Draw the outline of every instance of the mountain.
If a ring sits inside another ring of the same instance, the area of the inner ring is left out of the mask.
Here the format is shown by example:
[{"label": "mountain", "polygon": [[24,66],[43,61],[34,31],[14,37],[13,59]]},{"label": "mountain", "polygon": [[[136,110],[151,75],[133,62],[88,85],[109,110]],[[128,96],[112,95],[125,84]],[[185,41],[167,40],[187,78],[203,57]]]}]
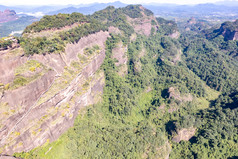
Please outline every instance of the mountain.
[{"label": "mountain", "polygon": [[17,16],[15,11],[13,10],[6,10],[2,12],[0,10],[0,23],[3,23],[16,20],[18,19],[18,16]]},{"label": "mountain", "polygon": [[220,28],[216,29],[212,28],[208,30],[204,30],[203,32],[207,38],[211,39],[217,37],[221,35],[223,36],[225,40],[238,40],[238,20],[237,20],[233,22],[228,21],[221,24]]},{"label": "mountain", "polygon": [[226,22],[222,24],[219,30],[219,33],[217,34],[220,34],[224,36],[225,40],[238,40],[238,20],[237,20],[233,22]]},{"label": "mountain", "polygon": [[107,7],[108,6],[115,6],[117,8],[121,7],[125,7],[126,5],[126,4],[119,2],[121,1],[115,1],[117,2],[107,3],[96,3],[92,4],[89,6],[77,8],[73,7],[64,8],[56,11],[46,13],[49,15],[52,15],[60,13],[66,13],[70,14],[74,12],[78,12],[84,14],[91,14],[95,12],[96,11],[102,10],[103,9]]},{"label": "mountain", "polygon": [[3,23],[0,25],[0,37],[6,37],[10,35],[11,33],[11,35],[20,36],[23,31],[25,28],[25,27],[29,25],[35,21],[39,20],[38,18],[31,16],[21,16],[16,20],[12,21]]},{"label": "mountain", "polygon": [[226,18],[224,17],[230,16],[237,17],[238,13],[236,8],[238,7],[234,6],[220,5],[209,3],[205,4],[191,5],[154,5],[146,4],[145,6],[149,9],[155,13],[155,15],[159,15],[165,17],[174,17],[178,18],[185,17],[189,18],[192,16],[197,18],[200,17],[205,18],[203,17],[208,16],[218,17],[221,19]]},{"label": "mountain", "polygon": [[[179,32],[178,26],[174,21],[155,16],[152,11],[140,5],[130,5],[118,8],[109,6],[90,15],[85,15],[80,13],[47,15],[25,28],[21,38],[9,37],[0,39],[0,148],[1,156],[10,156],[27,159],[38,158],[54,159],[71,158],[167,158],[173,159],[182,158],[235,158],[238,154],[237,142],[238,90],[238,68],[237,59],[232,56],[238,51],[237,40],[226,40],[221,36],[210,39],[199,33]],[[188,24],[194,25],[198,20],[191,19]]]},{"label": "mountain", "polygon": [[2,12],[0,10],[0,37],[5,37],[10,35],[11,33],[12,35],[16,33],[19,35],[20,35],[23,30],[24,30],[26,26],[31,24],[33,22],[38,20],[38,18],[31,16],[22,15],[16,14],[17,13],[13,10],[6,9],[6,10]]},{"label": "mountain", "polygon": [[197,32],[199,33],[203,30],[211,28],[211,27],[215,25],[208,22],[209,21],[199,19],[192,17],[185,22],[187,23],[183,23],[179,25],[182,27],[182,30],[189,31]]},{"label": "mountain", "polygon": [[238,2],[235,0],[228,0],[224,1],[219,1],[214,4],[221,5],[230,6],[235,7],[233,6],[238,6]]}]

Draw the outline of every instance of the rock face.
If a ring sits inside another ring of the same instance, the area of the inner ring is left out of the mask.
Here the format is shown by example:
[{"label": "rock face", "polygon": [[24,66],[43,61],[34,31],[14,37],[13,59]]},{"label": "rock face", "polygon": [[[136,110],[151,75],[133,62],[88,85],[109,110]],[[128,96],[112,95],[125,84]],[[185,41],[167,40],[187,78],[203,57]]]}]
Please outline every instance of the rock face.
[{"label": "rock face", "polygon": [[3,23],[16,20],[18,19],[18,16],[17,16],[15,11],[13,10],[6,10],[2,12],[0,10],[0,23]]},{"label": "rock face", "polygon": [[223,36],[225,40],[238,40],[238,20],[237,20],[233,22],[229,21],[222,23],[220,28],[218,29],[212,30],[208,30],[204,31],[206,37],[210,39],[214,38],[220,35],[222,35]]},{"label": "rock face", "polygon": [[127,48],[127,46],[123,46],[122,42],[120,42],[117,47],[112,50],[112,58],[115,58],[118,62],[115,63],[117,67],[118,66],[121,65],[126,64],[128,59],[127,58],[126,54]]},{"label": "rock face", "polygon": [[223,29],[221,30],[223,37],[224,35],[225,40],[238,40],[238,28],[236,29],[231,31],[230,29]]},{"label": "rock face", "polygon": [[238,20],[237,20],[233,22],[226,22],[222,24],[219,30],[219,34],[223,35],[226,41],[227,40],[238,40]]},{"label": "rock face", "polygon": [[176,39],[178,39],[180,35],[181,34],[177,31],[175,31],[175,32],[169,35],[169,37]]},{"label": "rock face", "polygon": [[173,139],[172,140],[179,143],[179,142],[183,140],[186,141],[190,140],[195,134],[196,130],[195,128],[189,128],[185,129],[186,128],[179,130],[177,135],[173,137]]},{"label": "rock face", "polygon": [[126,75],[128,71],[127,64],[128,60],[126,52],[127,52],[127,46],[123,46],[123,44],[121,40],[113,50],[112,48],[112,58],[117,60],[118,61],[114,64],[119,67],[118,73],[121,77],[122,76]]},{"label": "rock face", "polygon": [[173,98],[180,101],[181,102],[188,102],[193,100],[193,96],[190,94],[184,95],[182,96],[179,91],[175,88],[174,87],[170,87],[168,91],[169,95],[169,98]]},{"label": "rock face", "polygon": [[153,15],[149,16],[145,15],[144,11],[145,9],[144,7],[140,6],[140,9],[143,11],[141,12],[143,16],[142,18],[133,18],[127,17],[127,19],[133,27],[136,33],[141,34],[148,36],[151,34],[151,30],[153,27],[151,23],[152,20],[156,21],[155,17]]},{"label": "rock face", "polygon": [[209,22],[205,21],[206,20],[197,19],[193,17],[191,17],[184,26],[184,29],[187,31],[193,31],[197,33],[202,31],[202,30],[211,28],[211,24],[210,26]]},{"label": "rock face", "polygon": [[[8,56],[9,52],[0,52],[1,65],[0,70],[0,81],[6,86],[10,84],[9,88],[2,89],[2,95],[0,99],[0,153],[10,155],[16,152],[28,151],[47,142],[51,142],[55,140],[70,127],[73,126],[74,120],[78,114],[78,112],[82,107],[96,103],[99,99],[99,95],[102,94],[104,85],[104,75],[102,71],[98,71],[104,60],[105,56],[105,42],[110,33],[101,31],[83,38],[77,44],[68,44],[65,53],[58,54],[36,55],[29,57],[25,57],[20,55],[12,56]],[[20,75],[32,74],[31,81],[19,87],[13,87],[19,74],[16,70],[22,74]],[[83,49],[93,47],[91,46],[98,45],[101,50],[90,56],[86,56]],[[28,70],[23,73],[29,64],[29,62],[34,62],[39,66],[38,70],[32,72]]]}]

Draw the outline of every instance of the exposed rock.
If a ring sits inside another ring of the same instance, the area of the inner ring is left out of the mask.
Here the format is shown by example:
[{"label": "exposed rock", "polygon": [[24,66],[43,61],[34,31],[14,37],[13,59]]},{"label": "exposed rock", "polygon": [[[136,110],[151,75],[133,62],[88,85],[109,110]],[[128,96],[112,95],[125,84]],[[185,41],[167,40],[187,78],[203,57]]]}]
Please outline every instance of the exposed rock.
[{"label": "exposed rock", "polygon": [[123,44],[121,41],[117,46],[117,47],[112,50],[112,58],[118,59],[116,60],[119,61],[115,63],[117,67],[118,66],[124,64],[126,64],[128,59],[127,58],[126,54],[127,48],[127,46],[123,46]]},{"label": "exposed rock", "polygon": [[147,93],[153,90],[150,86],[146,89],[146,93]]},{"label": "exposed rock", "polygon": [[233,22],[226,22],[222,24],[218,31],[220,32],[217,34],[223,35],[225,40],[238,40],[238,20],[237,20]]},{"label": "exposed rock", "polygon": [[18,19],[18,16],[17,16],[15,11],[13,10],[7,10],[9,9],[6,10],[3,12],[0,11],[0,23],[3,23],[16,20]]},{"label": "exposed rock", "polygon": [[[6,90],[0,100],[0,107],[5,108],[0,110],[1,115],[0,116],[0,152],[10,155],[16,152],[28,151],[36,147],[40,146],[46,142],[51,142],[55,140],[66,131],[69,127],[73,126],[74,120],[78,114],[79,108],[98,102],[100,94],[103,92],[104,80],[104,73],[97,73],[105,58],[105,42],[110,32],[99,32],[83,38],[76,44],[68,44],[65,53],[57,54],[38,55],[30,56],[29,58],[19,55],[6,57],[9,52],[3,52],[0,56],[2,56],[0,64],[3,68],[0,67],[0,80],[7,84],[15,78],[15,69],[24,64],[29,60],[36,60],[48,68],[47,72],[39,78],[24,86],[11,90]],[[85,63],[81,64],[81,68],[75,72],[70,71],[76,75],[70,75],[74,79],[64,82],[64,87],[57,89],[53,89],[53,87],[57,81],[62,83],[64,79],[65,70],[69,69],[73,61],[80,62],[78,55],[83,54],[83,50],[87,47],[94,46],[96,43],[101,48],[99,53],[92,55]],[[6,113],[3,109],[7,109]]]},{"label": "exposed rock", "polygon": [[179,105],[184,102],[188,102],[193,100],[193,96],[189,93],[190,94],[181,95],[178,89],[173,87],[170,87],[168,90],[169,95],[169,99],[175,99],[175,101],[170,104],[169,107],[168,112],[171,113],[178,110],[179,109]]},{"label": "exposed rock", "polygon": [[174,64],[178,64],[176,63],[182,60],[181,59],[182,51],[180,50],[178,51],[177,52],[177,53],[173,59],[172,58],[172,63]]},{"label": "exposed rock", "polygon": [[61,28],[54,28],[46,30],[41,30],[43,31],[38,32],[24,33],[23,36],[26,37],[30,38],[41,37],[47,37],[52,36],[57,33],[64,32],[62,31],[67,31],[71,29],[75,28],[83,24],[85,24],[85,22],[81,23],[75,23],[71,25],[65,26]]},{"label": "exposed rock", "polygon": [[118,28],[111,26],[108,28],[108,32],[111,33],[117,34],[121,34],[121,32]]},{"label": "exposed rock", "polygon": [[[169,159],[169,155],[171,151],[171,146],[167,140],[164,144],[165,145],[159,146],[161,147],[156,148],[156,156],[154,156],[154,158],[159,159]],[[148,158],[149,147],[146,149],[148,149],[142,156],[142,158]]]},{"label": "exposed rock", "polygon": [[184,26],[185,31],[192,31],[196,33],[199,33],[200,34],[202,30],[203,33],[203,30],[208,29],[210,29],[212,26],[212,24],[208,21],[202,19],[198,19],[193,17],[191,18],[190,18]]},{"label": "exposed rock", "polygon": [[178,39],[180,35],[181,34],[177,31],[175,31],[175,32],[169,35],[169,37],[176,39]]},{"label": "exposed rock", "polygon": [[132,34],[130,37],[130,41],[135,41],[137,37],[136,33]]},{"label": "exposed rock", "polygon": [[138,56],[138,58],[135,62],[134,68],[136,72],[141,72],[142,70],[141,66],[142,68],[142,65],[140,60],[146,53],[146,51],[144,47],[143,47],[141,51]]},{"label": "exposed rock", "polygon": [[193,96],[190,94],[182,96],[181,96],[179,91],[175,88],[174,87],[170,87],[168,91],[169,95],[169,98],[173,98],[178,100],[182,102],[182,101],[186,102],[191,101],[193,100]]},{"label": "exposed rock", "polygon": [[145,34],[143,35],[149,36],[151,33],[152,26],[151,23],[151,18],[147,18],[141,19],[143,18],[139,18],[131,19],[133,18],[128,18],[128,22],[129,20],[133,26],[136,33],[141,34]]},{"label": "exposed rock", "polygon": [[144,11],[145,7],[144,9],[142,6],[140,6],[141,12],[143,16],[142,18],[131,18],[128,16],[127,15],[127,19],[133,27],[136,33],[141,34],[145,34],[143,35],[149,36],[151,33],[152,26],[151,22],[152,20],[156,21],[155,17],[153,15],[149,16],[145,15]]},{"label": "exposed rock", "polygon": [[[0,53],[1,52],[5,50],[11,50],[16,48],[20,46],[17,39],[16,39],[12,36],[8,36],[10,37],[6,37],[2,38],[5,39],[2,41],[6,40],[4,41],[10,41],[11,43],[11,44],[5,47],[1,47],[0,49]],[[1,44],[1,40],[0,42]]]},{"label": "exposed rock", "polygon": [[115,63],[119,68],[118,74],[121,76],[125,76],[123,75],[127,74],[128,69],[127,67],[127,63],[128,59],[126,54],[127,50],[127,46],[123,46],[123,43],[121,42],[119,42],[116,47],[116,49],[115,47],[112,51],[112,58],[116,59],[118,62]]},{"label": "exposed rock", "polygon": [[105,48],[104,43],[107,39],[108,36],[109,38],[109,32],[105,32],[101,31],[100,32],[93,34],[90,35],[86,37],[81,38],[79,42],[76,44],[67,44],[65,51],[66,53],[66,62],[68,66],[74,59],[78,59],[77,55],[80,53],[82,54],[85,48],[95,46],[93,45],[97,45],[103,49]]},{"label": "exposed rock", "polygon": [[230,29],[226,29],[222,30],[222,34],[226,40],[238,40],[238,28],[232,31]]},{"label": "exposed rock", "polygon": [[237,20],[233,22],[228,21],[223,23],[222,23],[220,28],[213,30],[207,30],[203,31],[203,32],[207,38],[211,39],[216,37],[220,35],[222,35],[223,36],[225,40],[238,40],[238,20]]},{"label": "exposed rock", "polygon": [[15,76],[15,74],[14,70],[20,65],[24,64],[27,60],[27,58],[26,57],[22,57],[18,56],[8,59],[6,59],[6,55],[10,52],[7,51],[5,52],[0,53],[0,81],[5,84],[12,82]]},{"label": "exposed rock", "polygon": [[183,140],[186,141],[190,140],[195,134],[196,133],[196,129],[192,127],[193,128],[187,128],[186,130],[186,128],[179,130],[177,135],[173,137],[173,138],[172,140],[178,143]]}]

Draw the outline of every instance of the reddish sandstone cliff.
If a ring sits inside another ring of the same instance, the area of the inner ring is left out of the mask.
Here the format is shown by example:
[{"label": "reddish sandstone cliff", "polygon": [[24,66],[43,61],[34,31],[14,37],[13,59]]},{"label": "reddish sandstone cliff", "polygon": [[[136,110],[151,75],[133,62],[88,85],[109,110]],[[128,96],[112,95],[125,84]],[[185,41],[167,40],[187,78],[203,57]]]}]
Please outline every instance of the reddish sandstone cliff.
[{"label": "reddish sandstone cliff", "polygon": [[[50,142],[55,140],[70,127],[72,126],[80,108],[94,103],[99,100],[99,95],[102,94],[104,83],[104,74],[99,69],[103,62],[105,57],[105,42],[110,33],[101,31],[83,38],[77,44],[67,44],[65,53],[58,54],[36,55],[29,57],[22,56],[22,49],[0,52],[1,65],[0,70],[0,89],[1,93],[0,102],[0,152],[4,154],[12,154],[15,152],[28,151],[49,141]],[[90,48],[96,45],[101,49],[89,56],[84,53],[85,48]]]}]

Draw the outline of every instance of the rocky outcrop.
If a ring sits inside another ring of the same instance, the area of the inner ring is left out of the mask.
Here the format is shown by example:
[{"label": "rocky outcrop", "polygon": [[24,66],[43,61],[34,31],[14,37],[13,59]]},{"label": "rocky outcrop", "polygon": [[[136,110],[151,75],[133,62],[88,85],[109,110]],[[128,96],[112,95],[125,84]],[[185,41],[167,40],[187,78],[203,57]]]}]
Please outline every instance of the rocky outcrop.
[{"label": "rocky outcrop", "polygon": [[223,37],[224,35],[225,40],[238,40],[238,28],[234,30],[227,29],[223,29],[221,30]]},{"label": "rocky outcrop", "polygon": [[6,51],[2,51],[1,53],[0,51],[0,82],[4,84],[6,84],[12,82],[15,76],[15,74],[14,70],[19,66],[23,64],[27,61],[27,58],[18,56],[9,59],[8,60],[6,55],[10,52]]},{"label": "rocky outcrop", "polygon": [[123,46],[123,45],[122,41],[120,41],[115,48],[112,49],[112,58],[117,60],[117,62],[115,62],[115,64],[118,68],[119,66],[118,73],[121,77],[122,76],[126,75],[128,71],[127,64],[128,60],[126,52],[127,52],[127,46]]},{"label": "rocky outcrop", "polygon": [[[16,152],[28,151],[47,142],[51,142],[55,140],[66,131],[69,127],[73,126],[74,120],[78,114],[78,111],[85,106],[96,103],[99,99],[99,95],[102,94],[104,83],[104,75],[102,72],[98,71],[104,60],[105,56],[105,42],[110,33],[101,31],[83,38],[76,44],[68,44],[65,53],[58,54],[36,55],[29,57],[20,56],[20,55],[3,60],[4,69],[0,68],[1,73],[0,78],[3,81],[6,77],[5,83],[12,82],[16,76],[14,70],[25,64],[30,60],[34,60],[40,63],[47,71],[38,78],[23,86],[16,89],[11,89],[5,90],[0,101],[0,111],[1,115],[0,132],[0,153],[10,155]],[[97,44],[100,48],[100,52],[94,53],[92,56],[88,57],[84,54],[84,49],[95,45]],[[77,69],[73,67],[75,62],[80,68]],[[12,73],[9,76],[5,70],[7,70]],[[7,52],[1,55],[6,58]],[[79,58],[84,55],[85,61]]]},{"label": "rocky outcrop", "polygon": [[151,34],[151,30],[153,27],[151,23],[152,20],[156,21],[155,17],[153,15],[147,16],[144,12],[145,8],[141,6],[140,5],[141,13],[143,16],[144,17],[136,18],[129,18],[131,17],[127,16],[128,23],[129,21],[130,23],[133,27],[136,33],[141,34],[148,36]]},{"label": "rocky outcrop", "polygon": [[202,30],[211,28],[211,24],[207,21],[199,19],[197,19],[193,17],[192,17],[186,22],[188,23],[185,23],[184,27],[185,31],[193,31],[198,33],[199,32]]},{"label": "rocky outcrop", "polygon": [[186,141],[190,140],[195,134],[196,133],[196,129],[192,127],[193,128],[186,128],[179,130],[177,135],[173,137],[173,138],[172,140],[178,143],[183,140]]},{"label": "rocky outcrop", "polygon": [[180,34],[178,31],[175,31],[175,32],[169,35],[168,36],[172,38],[177,39],[179,38]]},{"label": "rocky outcrop", "polygon": [[126,50],[127,52],[127,47],[122,45],[124,44],[121,42],[116,46],[118,47],[115,47],[112,51],[112,58],[114,58],[118,61],[115,63],[117,67],[118,66],[121,65],[126,64],[128,59],[127,60]]},{"label": "rocky outcrop", "polygon": [[2,12],[0,10],[0,23],[3,23],[16,20],[18,19],[18,16],[17,16],[15,11],[13,10],[7,10],[9,9],[6,10]]},{"label": "rocky outcrop", "polygon": [[[169,157],[171,150],[171,146],[168,141],[169,140],[165,141],[163,145],[159,147],[158,147],[154,150],[156,150],[155,154],[157,154],[151,158],[162,159],[169,159]],[[149,154],[147,154],[151,151],[149,149],[151,148],[149,147],[148,146],[147,150],[142,156],[143,159],[149,158]]]},{"label": "rocky outcrop", "polygon": [[170,87],[168,91],[169,95],[169,98],[173,98],[180,101],[180,102],[185,101],[183,102],[188,102],[193,100],[193,96],[190,94],[185,95],[181,95],[179,91],[175,88],[174,87]]},{"label": "rocky outcrop", "polygon": [[229,21],[222,23],[220,28],[214,30],[214,29],[207,30],[203,31],[203,35],[204,33],[205,35],[208,39],[212,39],[220,35],[222,35],[223,36],[225,40],[238,40],[238,20],[237,20],[233,22]]},{"label": "rocky outcrop", "polygon": [[238,40],[238,20],[237,20],[233,22],[226,22],[222,24],[219,30],[219,34],[223,35],[225,40]]}]

